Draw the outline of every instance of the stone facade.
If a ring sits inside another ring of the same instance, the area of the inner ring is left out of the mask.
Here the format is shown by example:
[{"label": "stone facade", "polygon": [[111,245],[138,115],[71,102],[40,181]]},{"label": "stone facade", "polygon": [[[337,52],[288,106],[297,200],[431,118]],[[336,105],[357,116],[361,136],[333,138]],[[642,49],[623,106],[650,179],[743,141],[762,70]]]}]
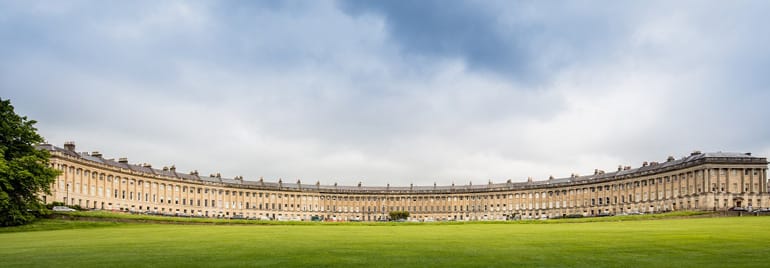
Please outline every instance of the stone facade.
[{"label": "stone facade", "polygon": [[767,179],[767,158],[740,153],[695,153],[680,159],[669,158],[666,162],[644,163],[640,168],[618,167],[618,171],[608,172],[597,170],[592,175],[555,178],[539,181],[491,183],[481,185],[384,187],[325,185],[294,182],[234,179],[221,178],[218,174],[199,176],[197,172],[177,173],[173,166],[156,169],[147,164],[141,165],[129,164],[126,159],[104,159],[100,153],[77,153],[72,142],[62,148],[49,145],[39,145],[41,149],[49,150],[52,156],[50,164],[63,172],[52,186],[50,195],[42,196],[47,203],[56,201],[93,209],[145,212],[183,216],[226,217],[289,220],[309,220],[315,216],[329,220],[356,220],[367,221],[384,220],[390,211],[399,210],[409,211],[413,220],[500,220],[516,218],[551,218],[577,214],[587,216],[632,213],[650,213],[681,210],[700,210],[757,209],[770,207]]}]

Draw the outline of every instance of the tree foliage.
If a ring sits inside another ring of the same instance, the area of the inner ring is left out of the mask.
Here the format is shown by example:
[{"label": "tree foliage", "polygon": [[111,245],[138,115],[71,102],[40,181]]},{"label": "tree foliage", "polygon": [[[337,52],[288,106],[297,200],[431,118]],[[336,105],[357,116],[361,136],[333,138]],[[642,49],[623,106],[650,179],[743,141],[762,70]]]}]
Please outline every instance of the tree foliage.
[{"label": "tree foliage", "polygon": [[41,193],[50,193],[50,186],[61,172],[49,166],[49,159],[50,155],[47,151],[36,149],[35,145],[44,142],[43,138],[37,134],[35,126],[36,121],[17,115],[9,100],[0,100],[0,153],[2,157],[0,161],[0,226],[7,226],[25,224],[34,219],[36,214],[45,209],[38,196]]},{"label": "tree foliage", "polygon": [[390,219],[395,221],[398,220],[405,220],[409,217],[410,213],[407,211],[392,211],[390,212],[389,213]]}]

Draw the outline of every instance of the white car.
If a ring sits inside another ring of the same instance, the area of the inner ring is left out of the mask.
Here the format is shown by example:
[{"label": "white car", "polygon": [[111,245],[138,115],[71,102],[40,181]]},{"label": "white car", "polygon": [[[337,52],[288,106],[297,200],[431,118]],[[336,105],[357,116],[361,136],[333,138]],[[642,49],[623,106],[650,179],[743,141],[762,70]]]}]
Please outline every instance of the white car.
[{"label": "white car", "polygon": [[54,211],[63,212],[73,212],[77,210],[70,208],[66,206],[55,206],[51,209]]}]

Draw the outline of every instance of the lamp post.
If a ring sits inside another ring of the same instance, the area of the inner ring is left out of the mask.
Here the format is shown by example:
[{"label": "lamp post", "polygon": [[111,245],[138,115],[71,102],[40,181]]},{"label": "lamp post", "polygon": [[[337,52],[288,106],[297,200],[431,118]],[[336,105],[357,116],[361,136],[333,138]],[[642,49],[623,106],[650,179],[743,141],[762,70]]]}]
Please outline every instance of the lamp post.
[{"label": "lamp post", "polygon": [[68,204],[69,197],[68,196],[70,184],[67,181],[66,186],[65,195],[65,199],[64,201],[65,205],[69,205]]}]

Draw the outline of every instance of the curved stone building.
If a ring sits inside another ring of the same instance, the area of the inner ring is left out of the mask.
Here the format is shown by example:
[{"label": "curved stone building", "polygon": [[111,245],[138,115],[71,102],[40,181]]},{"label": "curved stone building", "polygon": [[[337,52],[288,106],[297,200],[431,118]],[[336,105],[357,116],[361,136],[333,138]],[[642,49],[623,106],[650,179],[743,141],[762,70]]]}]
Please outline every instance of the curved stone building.
[{"label": "curved stone building", "polygon": [[515,218],[551,218],[579,214],[585,216],[632,213],[648,213],[682,210],[701,210],[756,209],[770,207],[767,179],[767,159],[746,153],[707,153],[695,152],[678,160],[670,156],[665,162],[646,162],[639,168],[621,167],[611,172],[597,170],[591,175],[554,178],[538,181],[495,183],[476,185],[371,187],[359,185],[349,186],[306,184],[299,181],[280,181],[275,182],[244,180],[241,176],[230,179],[217,175],[201,176],[195,171],[187,173],[177,172],[174,166],[156,169],[147,164],[129,164],[126,159],[105,159],[99,152],[87,153],[76,153],[74,143],[66,143],[63,148],[45,144],[38,147],[51,152],[51,165],[63,172],[51,188],[51,194],[43,196],[45,202],[63,202],[69,205],[79,205],[85,208],[207,217],[226,217],[289,220],[308,220],[314,217],[335,220],[352,220],[373,221],[386,219],[389,212],[399,210],[409,211],[413,220],[499,220]]}]

